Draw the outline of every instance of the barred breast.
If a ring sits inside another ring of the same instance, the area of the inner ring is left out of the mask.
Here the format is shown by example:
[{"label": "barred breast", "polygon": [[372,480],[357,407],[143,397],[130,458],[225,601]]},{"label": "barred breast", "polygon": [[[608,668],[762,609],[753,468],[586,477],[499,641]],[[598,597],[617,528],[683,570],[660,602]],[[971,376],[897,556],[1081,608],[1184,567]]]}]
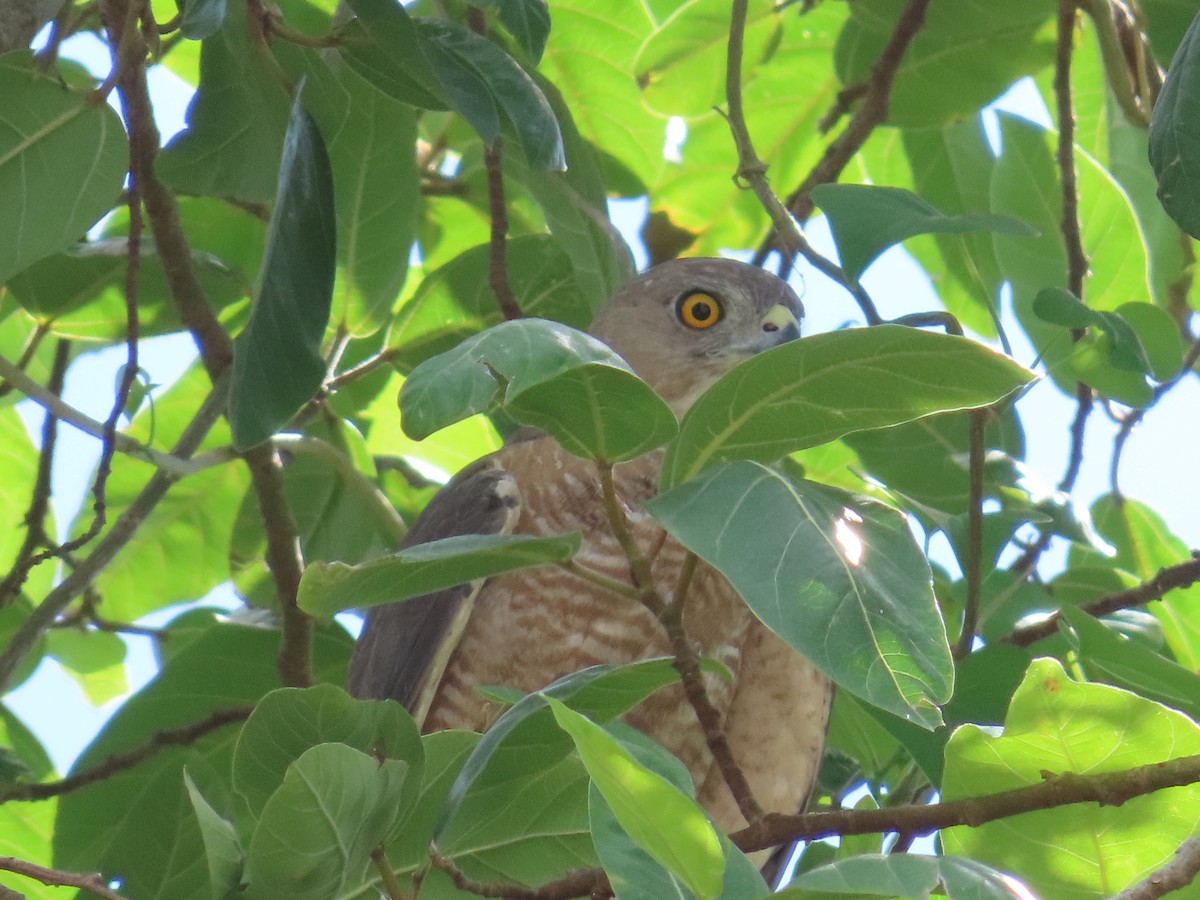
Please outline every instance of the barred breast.
[{"label": "barred breast", "polygon": [[[457,728],[484,731],[501,711],[475,690],[482,685],[503,685],[530,693],[573,671],[595,664],[621,664],[671,654],[667,638],[656,618],[639,603],[600,588],[557,567],[545,566],[492,578],[482,587],[460,642],[453,653],[424,724],[425,731]],[[699,654],[719,660],[734,674],[734,682],[706,675],[710,699],[726,719],[729,741],[762,805],[771,810],[794,812],[810,789],[824,736],[830,690],[824,677],[759,623],[722,575],[702,562],[697,568],[687,595],[684,625]],[[595,464],[570,456],[551,439],[540,439],[500,450],[497,462],[516,480],[522,508],[515,532],[540,536],[580,530],[584,539],[576,561],[621,582],[632,583],[628,563],[609,527]],[[695,716],[678,685],[657,692],[625,718],[682,760],[692,773],[699,797],[719,826],[731,830],[744,824],[710,756]],[[635,539],[649,559],[660,596],[671,597],[686,551],[638,507],[655,492],[661,454],[654,454],[616,467],[614,477]]]}]

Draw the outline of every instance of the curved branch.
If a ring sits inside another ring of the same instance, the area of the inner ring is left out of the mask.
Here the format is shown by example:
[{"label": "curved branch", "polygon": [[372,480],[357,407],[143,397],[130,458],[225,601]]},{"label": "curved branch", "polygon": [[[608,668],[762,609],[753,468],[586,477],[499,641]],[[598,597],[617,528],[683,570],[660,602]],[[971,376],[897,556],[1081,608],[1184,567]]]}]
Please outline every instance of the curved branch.
[{"label": "curved branch", "polygon": [[33,863],[11,857],[0,857],[0,870],[10,871],[52,887],[68,886],[78,888],[104,900],[124,900],[123,896],[109,889],[102,875],[95,873],[77,873],[43,867]]},{"label": "curved branch", "polygon": [[[1159,599],[1173,589],[1187,587],[1200,581],[1200,554],[1187,561],[1161,570],[1150,580],[1138,586],[1081,605],[1079,609],[1095,617],[1100,617],[1125,608],[1140,606]],[[1056,612],[1036,624],[1018,628],[1004,638],[1003,642],[1025,647],[1056,632],[1061,615]]]}]

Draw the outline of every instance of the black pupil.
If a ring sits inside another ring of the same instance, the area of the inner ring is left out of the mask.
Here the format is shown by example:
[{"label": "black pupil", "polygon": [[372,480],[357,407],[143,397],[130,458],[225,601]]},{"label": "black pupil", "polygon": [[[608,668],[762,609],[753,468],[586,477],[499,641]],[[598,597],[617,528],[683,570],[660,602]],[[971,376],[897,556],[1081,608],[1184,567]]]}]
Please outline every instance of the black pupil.
[{"label": "black pupil", "polygon": [[701,322],[706,321],[712,316],[713,312],[711,305],[705,301],[698,301],[693,304],[691,312],[694,319]]}]

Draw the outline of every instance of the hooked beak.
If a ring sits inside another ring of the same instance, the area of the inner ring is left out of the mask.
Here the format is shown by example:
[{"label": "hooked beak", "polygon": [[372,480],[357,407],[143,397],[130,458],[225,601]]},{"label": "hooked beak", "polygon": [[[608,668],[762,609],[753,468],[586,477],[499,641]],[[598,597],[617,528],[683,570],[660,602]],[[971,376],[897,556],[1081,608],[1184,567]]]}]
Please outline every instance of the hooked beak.
[{"label": "hooked beak", "polygon": [[761,318],[762,337],[760,349],[764,350],[800,337],[800,329],[798,320],[791,310],[781,304],[776,304]]}]

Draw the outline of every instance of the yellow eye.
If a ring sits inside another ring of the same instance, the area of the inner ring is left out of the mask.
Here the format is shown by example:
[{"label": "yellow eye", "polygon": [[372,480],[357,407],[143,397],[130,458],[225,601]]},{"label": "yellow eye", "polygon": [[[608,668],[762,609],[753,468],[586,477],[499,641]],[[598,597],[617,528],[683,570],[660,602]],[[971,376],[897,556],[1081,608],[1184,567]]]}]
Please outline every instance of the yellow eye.
[{"label": "yellow eye", "polygon": [[702,292],[696,292],[684,296],[678,301],[676,310],[679,320],[689,327],[696,329],[707,329],[716,324],[722,318],[722,309],[718,301],[710,295]]}]

